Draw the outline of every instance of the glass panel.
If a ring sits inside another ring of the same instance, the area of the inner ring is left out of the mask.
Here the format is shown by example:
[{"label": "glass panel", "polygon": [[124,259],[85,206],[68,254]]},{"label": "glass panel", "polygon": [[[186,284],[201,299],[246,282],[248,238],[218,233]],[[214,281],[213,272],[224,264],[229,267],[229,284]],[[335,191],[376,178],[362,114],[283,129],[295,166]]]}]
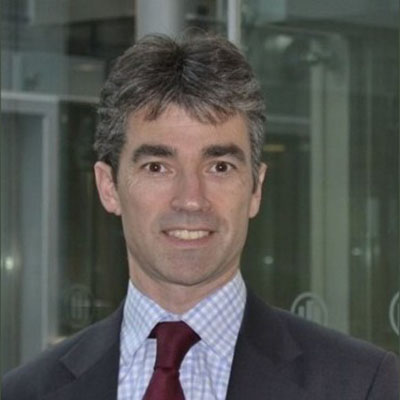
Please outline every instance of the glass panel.
[{"label": "glass panel", "polygon": [[[42,223],[43,211],[42,206],[43,202],[41,189],[42,172],[40,168],[32,168],[36,160],[42,158],[42,118],[32,115],[26,115],[22,118],[16,119],[12,113],[4,112],[2,120],[2,175],[1,179],[4,183],[2,201],[2,240],[7,251],[1,255],[4,259],[4,272],[2,276],[2,327],[1,342],[2,352],[5,363],[16,363],[19,353],[25,354],[40,350],[36,345],[40,332],[41,325],[35,322],[40,318],[40,309],[33,308],[41,302],[42,291],[38,288],[41,279],[33,279],[43,274],[41,268],[45,262],[39,249],[43,247],[43,236]],[[14,321],[8,330],[3,322]],[[23,151],[26,155],[21,161],[19,157],[19,151]],[[25,330],[30,330],[30,336],[21,334]],[[23,314],[25,318],[17,319],[19,313]],[[28,296],[31,303],[24,301]],[[20,339],[21,349],[17,346]],[[13,210],[6,214],[5,210]],[[29,310],[29,304],[34,306]]]},{"label": "glass panel", "polygon": [[244,0],[242,11],[242,45],[261,82],[268,106],[267,141],[264,150],[264,159],[269,165],[261,214],[251,225],[249,242],[243,260],[245,275],[261,296],[271,303],[290,310],[303,317],[370,341],[399,353],[399,161],[398,70],[398,3],[374,1],[340,2],[301,0],[284,2]]},{"label": "glass panel", "polygon": [[[2,350],[1,363],[2,373],[30,358],[44,348],[102,318],[116,308],[125,294],[128,274],[123,236],[119,220],[107,214],[100,205],[94,186],[92,167],[94,159],[92,145],[96,119],[95,106],[99,92],[112,61],[134,42],[139,25],[152,33],[167,25],[175,32],[191,27],[205,31],[224,33],[226,29],[226,1],[198,0],[189,2],[178,0],[153,1],[149,0],[5,0],[2,4],[2,67],[1,194],[1,269],[2,323],[1,340]],[[154,3],[165,7],[165,13],[154,7]],[[164,18],[164,23],[158,24],[157,16]]]},{"label": "glass panel", "polygon": [[[269,118],[264,156],[270,167],[260,216],[252,223],[249,241],[243,261],[245,275],[257,292],[268,301],[303,316],[394,350],[399,349],[399,145],[398,114],[398,6],[397,2],[361,1],[356,2],[243,0],[242,21],[243,48],[261,80],[267,101]],[[152,0],[76,0],[70,1],[28,0],[5,0],[2,5],[2,44],[1,219],[2,373],[28,359],[45,347],[103,317],[116,307],[125,293],[127,274],[123,239],[119,220],[105,213],[99,203],[93,183],[91,143],[93,139],[97,96],[113,59],[135,40],[140,21],[148,32],[159,29],[153,14],[147,15],[139,5],[150,4]],[[175,31],[190,27],[225,34],[227,1],[223,0],[167,0],[164,7],[179,13],[157,13],[171,18]]]}]

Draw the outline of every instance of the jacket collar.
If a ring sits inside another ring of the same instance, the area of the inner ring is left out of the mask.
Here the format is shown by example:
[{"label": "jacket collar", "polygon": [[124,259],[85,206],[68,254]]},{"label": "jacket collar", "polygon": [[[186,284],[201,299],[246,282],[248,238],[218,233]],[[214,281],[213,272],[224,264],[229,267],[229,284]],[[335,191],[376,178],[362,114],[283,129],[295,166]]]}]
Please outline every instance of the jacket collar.
[{"label": "jacket collar", "polygon": [[[266,305],[249,290],[242,324],[236,345],[227,395],[227,400],[240,400],[247,398],[254,400],[259,400],[267,398],[271,400],[279,400],[294,399],[301,400],[306,398],[306,394],[295,371],[299,372],[299,368],[293,368],[296,362],[301,359],[301,351],[284,323],[275,310]],[[43,400],[63,400],[67,399],[82,400],[105,400],[116,399],[118,386],[120,331],[123,313],[123,303],[109,318],[88,329],[87,334],[83,331],[80,341],[63,356],[60,361],[73,377],[70,383],[44,397]]]},{"label": "jacket collar", "polygon": [[238,336],[227,395],[227,400],[237,400],[247,398],[254,400],[269,398],[270,400],[305,399],[306,393],[298,376],[299,368],[295,368],[295,363],[301,359],[301,351],[289,331],[284,321],[279,317],[278,312],[266,305],[249,290],[241,329]]}]

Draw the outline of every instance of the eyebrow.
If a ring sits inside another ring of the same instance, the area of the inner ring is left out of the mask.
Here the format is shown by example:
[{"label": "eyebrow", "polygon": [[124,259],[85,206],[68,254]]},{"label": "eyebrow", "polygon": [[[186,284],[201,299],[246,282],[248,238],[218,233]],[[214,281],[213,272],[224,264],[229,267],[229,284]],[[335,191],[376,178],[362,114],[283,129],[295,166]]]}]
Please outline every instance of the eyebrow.
[{"label": "eyebrow", "polygon": [[244,163],[246,161],[246,157],[244,152],[241,148],[234,144],[230,144],[226,145],[213,145],[208,147],[203,150],[203,156],[206,158],[218,157],[227,156],[233,156],[239,161]]},{"label": "eyebrow", "polygon": [[[140,158],[148,156],[161,157],[165,157],[170,158],[176,156],[176,149],[166,145],[157,145],[143,144],[134,150],[132,159],[134,163],[138,162]],[[202,152],[204,158],[209,158],[227,156],[233,156],[239,161],[244,163],[246,161],[246,157],[244,152],[241,148],[234,144],[228,144],[226,145],[212,145],[205,148]]]},{"label": "eyebrow", "polygon": [[156,145],[144,144],[140,146],[133,152],[133,154],[132,158],[134,163],[138,162],[139,159],[143,157],[149,156],[162,157],[172,157],[176,154],[176,150],[169,146],[163,145]]}]

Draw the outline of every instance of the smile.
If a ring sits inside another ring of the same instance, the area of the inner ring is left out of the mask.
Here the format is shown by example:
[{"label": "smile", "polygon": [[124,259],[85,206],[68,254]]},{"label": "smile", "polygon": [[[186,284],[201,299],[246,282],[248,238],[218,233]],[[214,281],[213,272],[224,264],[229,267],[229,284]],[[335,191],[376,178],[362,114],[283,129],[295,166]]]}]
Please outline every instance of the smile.
[{"label": "smile", "polygon": [[211,233],[210,231],[202,230],[188,230],[184,229],[182,230],[176,230],[166,231],[165,233],[169,236],[183,240],[194,240],[203,238],[210,235]]}]

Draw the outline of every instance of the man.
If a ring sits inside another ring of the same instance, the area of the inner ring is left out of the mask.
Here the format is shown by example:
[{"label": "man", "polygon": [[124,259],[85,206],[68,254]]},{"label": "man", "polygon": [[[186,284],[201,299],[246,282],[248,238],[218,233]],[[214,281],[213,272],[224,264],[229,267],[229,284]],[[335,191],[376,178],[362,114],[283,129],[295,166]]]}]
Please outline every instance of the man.
[{"label": "man", "polygon": [[247,234],[248,220],[258,213],[266,166],[260,161],[265,117],[260,89],[248,64],[238,50],[226,40],[213,37],[203,37],[176,42],[164,36],[147,36],[129,49],[116,63],[104,87],[99,108],[99,123],[95,147],[99,160],[95,165],[96,182],[101,202],[107,211],[121,217],[126,242],[130,277],[126,301],[114,314],[41,355],[38,359],[10,373],[4,380],[3,400],[126,399],[286,399],[343,400],[374,399],[397,400],[399,395],[399,373],[394,355],[367,344],[315,325],[264,304],[246,287],[239,272],[240,258]]}]

